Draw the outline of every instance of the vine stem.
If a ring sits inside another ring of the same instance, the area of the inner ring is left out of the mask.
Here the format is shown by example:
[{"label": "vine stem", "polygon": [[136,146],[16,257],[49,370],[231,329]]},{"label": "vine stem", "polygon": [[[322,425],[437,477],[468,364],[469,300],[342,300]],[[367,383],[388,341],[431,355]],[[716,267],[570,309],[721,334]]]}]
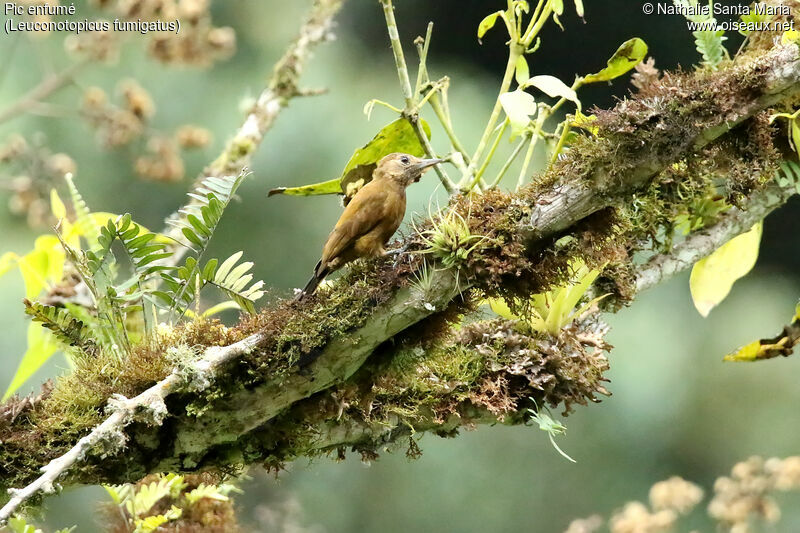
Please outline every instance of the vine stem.
[{"label": "vine stem", "polygon": [[[405,102],[405,109],[402,114],[412,126],[428,157],[436,157],[432,146],[419,120],[418,110],[410,80],[396,21],[394,15],[394,8],[391,0],[381,0],[388,33],[395,61],[395,65]],[[448,194],[453,194],[459,189],[446,173],[441,164],[437,164],[433,167]]]},{"label": "vine stem", "polygon": [[500,100],[500,96],[509,90],[516,66],[517,59],[522,55],[522,47],[518,44],[511,44],[509,57],[496,101],[486,127],[482,135],[475,152],[472,157],[468,170],[468,174],[464,179],[469,179],[472,173],[475,172],[479,161],[488,144],[495,127],[501,111],[502,107]]},{"label": "vine stem", "polygon": [[38,85],[17,101],[0,111],[0,123],[5,122],[17,116],[26,112],[29,108],[41,103],[41,101],[71,83],[75,74],[85,67],[89,62],[85,60],[73,64],[56,74],[49,75]]},{"label": "vine stem", "polygon": [[542,127],[548,115],[545,113],[540,111],[534,130],[531,134],[531,139],[518,179],[517,186],[517,190],[521,188],[524,183],[525,178],[535,147],[537,144]]}]

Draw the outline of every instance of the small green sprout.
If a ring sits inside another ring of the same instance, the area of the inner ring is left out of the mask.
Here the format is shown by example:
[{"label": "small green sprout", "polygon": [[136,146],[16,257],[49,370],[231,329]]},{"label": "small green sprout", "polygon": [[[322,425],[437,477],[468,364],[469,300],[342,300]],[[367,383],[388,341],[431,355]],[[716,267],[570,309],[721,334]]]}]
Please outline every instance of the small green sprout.
[{"label": "small green sprout", "polygon": [[531,415],[531,419],[537,423],[540,430],[547,432],[550,442],[557,452],[566,459],[573,463],[577,462],[567,454],[559,447],[555,441],[554,436],[565,434],[567,428],[559,421],[553,418],[550,411],[547,407],[539,408],[537,405],[537,409],[527,409]]}]

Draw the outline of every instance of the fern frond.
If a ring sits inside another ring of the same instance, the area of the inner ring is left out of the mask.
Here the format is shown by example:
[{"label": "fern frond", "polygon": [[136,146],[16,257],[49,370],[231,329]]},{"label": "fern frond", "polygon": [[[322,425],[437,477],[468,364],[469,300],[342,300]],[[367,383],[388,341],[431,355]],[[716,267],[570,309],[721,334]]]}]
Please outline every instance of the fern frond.
[{"label": "fern frond", "polygon": [[79,229],[79,233],[85,237],[89,245],[89,249],[93,249],[97,246],[99,234],[99,229],[92,219],[90,211],[82,196],[75,185],[71,174],[67,174],[65,177],[72,204],[76,217],[76,225]]},{"label": "fern frond", "polygon": [[249,271],[253,266],[252,262],[238,263],[244,253],[240,251],[229,257],[217,268],[217,259],[212,259],[206,264],[201,274],[203,282],[214,285],[238,304],[240,308],[251,314],[255,313],[255,302],[262,297],[264,293],[262,289],[264,282],[258,281],[250,286],[253,276]]},{"label": "fern frond", "polygon": [[715,31],[695,31],[693,34],[697,51],[701,54],[704,64],[716,70],[720,64],[727,56],[727,51],[722,42],[728,39],[724,35],[724,30],[719,30]]},{"label": "fern frond", "polygon": [[243,170],[238,176],[208,177],[204,179],[188,194],[190,201],[178,211],[177,215],[167,220],[167,224],[180,231],[183,240],[178,241],[199,255],[204,252],[224,212],[247,173]]},{"label": "fern frond", "polygon": [[87,325],[71,315],[67,309],[42,304],[25,299],[24,302],[26,314],[32,317],[32,319],[51,331],[60,343],[68,347],[74,346],[83,348],[93,344],[91,332]]}]

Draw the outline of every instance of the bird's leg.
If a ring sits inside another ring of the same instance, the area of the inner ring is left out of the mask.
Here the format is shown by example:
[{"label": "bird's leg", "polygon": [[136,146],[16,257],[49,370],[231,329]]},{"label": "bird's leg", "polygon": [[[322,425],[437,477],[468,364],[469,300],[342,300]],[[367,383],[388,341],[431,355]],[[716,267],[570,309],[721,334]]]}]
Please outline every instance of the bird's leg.
[{"label": "bird's leg", "polygon": [[402,255],[408,250],[409,244],[407,243],[399,247],[391,250],[385,250],[383,253],[384,256],[396,256],[393,264],[394,269],[398,267],[400,263]]}]

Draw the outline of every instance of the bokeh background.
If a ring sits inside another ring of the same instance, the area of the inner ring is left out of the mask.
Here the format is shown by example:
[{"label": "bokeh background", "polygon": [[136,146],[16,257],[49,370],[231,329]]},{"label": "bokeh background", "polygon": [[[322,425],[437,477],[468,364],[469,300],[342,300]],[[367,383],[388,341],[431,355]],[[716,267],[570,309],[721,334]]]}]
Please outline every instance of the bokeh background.
[{"label": "bokeh background", "polygon": [[[453,439],[421,438],[422,458],[409,462],[402,453],[386,454],[367,467],[354,456],[341,463],[326,459],[294,464],[276,479],[254,468],[238,503],[246,529],[269,531],[278,523],[317,532],[494,531],[562,531],[572,519],[595,513],[607,515],[628,500],[645,499],[652,483],[676,474],[708,487],[737,461],[752,455],[785,456],[798,453],[800,419],[797,357],[750,365],[722,364],[721,355],[750,340],[776,333],[792,312],[800,292],[797,201],[767,219],[761,257],[752,275],[737,283],[730,297],[705,320],[693,310],[685,274],[641,296],[633,306],[612,317],[610,387],[614,395],[565,418],[569,433],[558,442],[578,463],[568,463],[553,450],[544,433],[534,428],[481,427]],[[296,31],[309,0],[213,1],[214,23],[236,29],[237,53],[209,69],[165,67],[147,57],[142,46],[126,46],[117,64],[92,66],[51,100],[61,108],[58,118],[25,115],[0,124],[0,144],[14,134],[41,138],[53,151],[67,153],[77,161],[77,183],[92,210],[133,213],[134,219],[154,229],[182,202],[189,180],[213,159],[242,120],[241,104],[259,93],[272,66]],[[354,150],[395,117],[379,106],[368,121],[361,108],[374,97],[400,105],[401,97],[378,1],[351,0],[338,20],[337,41],[319,48],[303,79],[305,86],[330,88],[326,96],[294,100],[267,137],[252,164],[253,175],[241,189],[242,201],[229,208],[213,245],[218,256],[242,250],[256,263],[256,275],[276,290],[268,297],[283,295],[304,282],[341,207],[335,197],[266,199],[272,186],[305,184],[335,177]],[[433,76],[449,75],[454,124],[467,147],[474,148],[497,92],[506,54],[502,32],[494,30],[479,45],[474,32],[484,15],[505,5],[503,1],[403,0],[396,10],[408,58],[414,57],[411,41],[432,20],[436,24],[428,63]],[[555,75],[570,83],[574,75],[597,71],[621,42],[637,35],[647,41],[658,68],[689,68],[697,60],[691,37],[679,17],[643,16],[640,1],[587,1],[585,24],[567,7],[563,31],[551,24],[542,34],[542,46],[530,62],[532,73]],[[212,130],[215,140],[207,149],[186,158],[187,179],[175,184],[145,183],[133,174],[131,150],[102,150],[78,110],[84,89],[94,84],[112,93],[120,80],[131,77],[151,93],[158,107],[152,126],[168,131],[188,121]],[[44,72],[69,63],[59,35],[45,39],[0,35],[0,103],[11,103],[41,79]],[[9,382],[25,346],[21,277],[13,272],[0,279],[0,388]],[[93,511],[104,490],[91,486],[48,498],[42,522],[49,528],[78,524],[78,531],[98,531]],[[0,251],[27,251],[38,233],[6,208],[8,193],[0,192]],[[628,94],[627,78],[608,86],[591,86],[579,93],[584,103],[607,107]],[[409,193],[409,212],[425,212],[443,198],[432,173]],[[787,496],[777,531],[800,531],[800,496]],[[60,354],[31,380],[24,393],[67,368]],[[710,530],[703,508],[693,514],[689,526]],[[434,145],[446,151],[444,134],[434,126]],[[92,11],[81,2],[78,11],[87,16]],[[0,167],[0,184],[11,176]],[[731,35],[731,51],[741,42]]]}]

